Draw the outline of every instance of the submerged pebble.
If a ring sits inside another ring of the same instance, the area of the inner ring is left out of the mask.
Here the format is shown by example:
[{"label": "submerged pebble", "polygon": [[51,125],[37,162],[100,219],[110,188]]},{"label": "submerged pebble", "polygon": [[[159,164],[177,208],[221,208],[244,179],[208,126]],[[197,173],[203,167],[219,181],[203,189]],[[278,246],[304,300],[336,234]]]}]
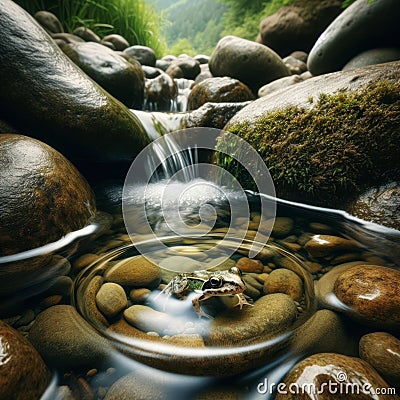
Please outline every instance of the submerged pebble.
[{"label": "submerged pebble", "polygon": [[291,297],[294,301],[300,301],[302,297],[303,293],[303,285],[301,280],[297,274],[290,270],[280,268],[271,272],[267,278],[264,284],[263,288],[264,294],[280,293],[284,293]]},{"label": "submerged pebble", "polygon": [[113,317],[123,310],[127,305],[127,298],[124,289],[119,284],[109,282],[102,285],[98,292],[96,296],[96,302],[98,307],[103,314],[107,317]]},{"label": "submerged pebble", "polygon": [[305,248],[308,252],[308,253],[314,257],[323,257],[331,255],[339,251],[345,251],[358,249],[358,245],[351,240],[336,236],[330,235],[323,235],[319,234],[314,236],[305,244]]},{"label": "submerged pebble", "polygon": [[118,262],[104,273],[104,277],[106,281],[116,283],[125,286],[133,286],[156,287],[160,283],[161,275],[160,267],[152,263],[143,256],[135,256],[124,259]]}]

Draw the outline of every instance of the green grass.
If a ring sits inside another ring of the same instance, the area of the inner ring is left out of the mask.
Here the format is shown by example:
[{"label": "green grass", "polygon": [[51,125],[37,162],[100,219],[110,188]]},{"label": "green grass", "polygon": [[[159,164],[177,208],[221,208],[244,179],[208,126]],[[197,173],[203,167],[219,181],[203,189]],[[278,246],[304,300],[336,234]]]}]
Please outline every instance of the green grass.
[{"label": "green grass", "polygon": [[159,17],[154,9],[143,0],[26,0],[15,0],[19,5],[32,14],[40,10],[45,10],[54,13],[60,20],[66,32],[72,33],[75,28],[79,26],[84,26],[91,29],[101,37],[107,34],[113,33],[117,33],[126,38],[131,45],[139,44],[151,47],[160,58],[164,53],[165,45],[159,34]]}]

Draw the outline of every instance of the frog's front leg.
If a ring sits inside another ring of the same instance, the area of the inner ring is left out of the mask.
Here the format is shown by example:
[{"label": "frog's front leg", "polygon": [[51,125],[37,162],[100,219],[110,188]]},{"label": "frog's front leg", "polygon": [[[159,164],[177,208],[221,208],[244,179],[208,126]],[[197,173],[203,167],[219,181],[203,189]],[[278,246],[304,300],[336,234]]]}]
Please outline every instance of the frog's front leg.
[{"label": "frog's front leg", "polygon": [[253,304],[249,303],[243,294],[244,293],[238,293],[235,295],[238,299],[238,303],[234,306],[237,307],[238,305],[241,310],[243,306],[244,305],[253,306]]},{"label": "frog's front leg", "polygon": [[213,318],[202,310],[200,305],[200,301],[205,300],[213,295],[207,294],[209,295],[202,293],[204,294],[199,295],[192,299],[192,303],[195,310],[199,317],[199,318],[203,316],[210,319]]}]

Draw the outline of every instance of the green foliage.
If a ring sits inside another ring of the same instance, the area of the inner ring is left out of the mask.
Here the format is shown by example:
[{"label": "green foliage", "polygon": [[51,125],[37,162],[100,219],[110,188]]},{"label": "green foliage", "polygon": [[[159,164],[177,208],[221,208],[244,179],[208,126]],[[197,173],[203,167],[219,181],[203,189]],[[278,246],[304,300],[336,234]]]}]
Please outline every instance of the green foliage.
[{"label": "green foliage", "polygon": [[189,56],[193,56],[197,54],[188,38],[183,39],[179,39],[173,46],[169,48],[168,53],[177,56],[183,54],[188,54]]},{"label": "green foliage", "polygon": [[49,11],[55,14],[60,20],[67,32],[72,32],[77,27],[83,25],[92,30],[101,37],[107,34],[113,33],[117,33],[125,37],[131,45],[139,44],[149,46],[155,51],[158,56],[163,56],[165,45],[160,38],[158,22],[159,18],[154,9],[149,6],[144,0],[28,0],[14,0],[20,5],[33,15],[36,11],[44,10]]},{"label": "green foliage", "polygon": [[183,43],[184,39],[188,40],[191,44],[193,51],[186,51],[186,53],[201,53],[210,54],[221,37],[221,33],[223,29],[222,20],[222,16],[227,6],[213,0],[183,0],[172,2],[169,0],[153,0],[156,8],[162,13],[163,17],[167,22],[164,26],[162,30],[169,48],[168,53],[178,55]]}]

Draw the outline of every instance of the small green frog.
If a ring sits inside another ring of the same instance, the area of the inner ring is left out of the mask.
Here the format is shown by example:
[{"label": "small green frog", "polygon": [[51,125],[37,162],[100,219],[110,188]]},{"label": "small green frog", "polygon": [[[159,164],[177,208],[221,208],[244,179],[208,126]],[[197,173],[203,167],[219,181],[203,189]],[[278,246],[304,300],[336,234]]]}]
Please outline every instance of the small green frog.
[{"label": "small green frog", "polygon": [[199,317],[203,316],[208,318],[212,318],[202,310],[199,302],[215,296],[220,296],[235,295],[238,299],[238,303],[234,306],[239,306],[241,310],[244,305],[253,306],[246,299],[243,293],[246,289],[246,285],[242,278],[242,272],[238,267],[233,267],[228,270],[212,272],[205,270],[200,270],[187,273],[181,273],[174,277],[161,292],[169,296],[173,294],[181,298],[188,292],[192,291],[199,294],[192,301],[193,306]]}]

